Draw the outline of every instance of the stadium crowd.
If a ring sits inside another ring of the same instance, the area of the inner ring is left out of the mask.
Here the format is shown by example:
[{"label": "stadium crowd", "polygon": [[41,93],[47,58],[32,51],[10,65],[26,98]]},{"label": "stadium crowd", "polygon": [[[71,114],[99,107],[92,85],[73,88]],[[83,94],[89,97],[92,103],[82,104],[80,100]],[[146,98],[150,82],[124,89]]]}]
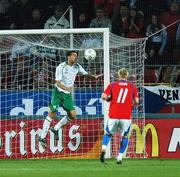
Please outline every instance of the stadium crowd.
[{"label": "stadium crowd", "polygon": [[[180,0],[103,0],[50,0],[0,0],[0,30],[27,29],[52,29],[56,23],[55,29],[63,29],[70,28],[70,23],[67,14],[62,18],[60,18],[68,7],[72,4],[73,8],[74,28],[91,28],[108,27],[112,33],[123,37],[132,38],[148,37],[146,50],[147,58],[145,61],[145,83],[174,83],[175,86],[179,86],[180,78],[180,20]],[[35,76],[39,71],[39,76],[43,81],[43,79],[47,80],[49,74],[43,74],[41,68],[37,71],[33,71],[31,75]],[[1,56],[1,66],[6,64],[10,61],[3,61],[2,63],[3,56]],[[22,67],[18,65],[20,72],[24,72]],[[6,82],[7,78],[1,79],[1,82]],[[46,61],[40,65],[45,66],[47,65]],[[164,28],[173,23],[175,23],[168,28]],[[36,78],[37,83],[39,78]]]}]

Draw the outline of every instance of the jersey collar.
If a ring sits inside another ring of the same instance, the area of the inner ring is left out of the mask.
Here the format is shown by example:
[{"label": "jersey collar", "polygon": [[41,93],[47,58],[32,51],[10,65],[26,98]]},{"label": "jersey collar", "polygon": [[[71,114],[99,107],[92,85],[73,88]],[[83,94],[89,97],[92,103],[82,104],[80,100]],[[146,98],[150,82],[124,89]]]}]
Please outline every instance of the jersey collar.
[{"label": "jersey collar", "polygon": [[127,82],[127,80],[125,80],[121,79],[121,80],[118,81],[120,82]]}]

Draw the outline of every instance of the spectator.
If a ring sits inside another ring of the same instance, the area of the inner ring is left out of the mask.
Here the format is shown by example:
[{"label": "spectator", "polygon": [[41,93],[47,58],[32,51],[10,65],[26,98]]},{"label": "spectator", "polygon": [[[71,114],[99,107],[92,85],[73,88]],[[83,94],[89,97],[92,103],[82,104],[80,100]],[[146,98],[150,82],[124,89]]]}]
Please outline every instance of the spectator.
[{"label": "spectator", "polygon": [[161,73],[159,78],[159,82],[162,83],[170,84],[171,83],[172,73],[171,75],[173,68],[173,66],[169,65],[170,66],[163,67],[161,71]]},{"label": "spectator", "polygon": [[39,9],[34,9],[32,12],[32,16],[30,20],[30,21],[23,25],[25,29],[43,29],[43,22],[41,13]]},{"label": "spectator", "polygon": [[8,16],[7,16],[9,5],[10,7],[10,3],[9,0],[0,0],[0,29],[5,29],[6,27],[6,23]]},{"label": "spectator", "polygon": [[18,42],[13,45],[11,52],[10,60],[12,61],[12,66],[11,71],[12,69],[12,74],[13,78],[12,78],[14,86],[18,86],[18,88],[23,89],[27,89],[29,86],[28,80],[29,82],[30,67],[32,63],[29,57],[31,56],[30,51],[31,44],[22,42]]},{"label": "spectator", "polygon": [[20,1],[14,0],[10,0],[12,1],[11,4],[9,11],[10,20],[10,24],[9,28],[12,29],[21,29],[23,28],[23,24],[27,23],[27,20],[29,20],[31,15],[32,10],[32,6],[31,1],[27,0],[18,0]]},{"label": "spectator", "polygon": [[94,3],[94,8],[95,10],[99,8],[97,7],[102,7],[104,9],[105,15],[106,17],[111,18],[113,11],[113,9],[117,4],[118,6],[119,0],[95,0]]},{"label": "spectator", "polygon": [[[38,66],[38,67],[33,69],[32,73],[33,85],[36,88],[45,88],[49,87],[50,81],[49,83],[49,78],[51,78],[50,75],[48,66],[48,62],[46,58],[41,58],[40,61],[41,61]],[[53,83],[52,81],[51,83]]]},{"label": "spectator", "polygon": [[166,8],[169,10],[173,1],[177,1],[175,2],[180,3],[180,0],[165,0],[166,2]]},{"label": "spectator", "polygon": [[176,49],[180,49],[180,21],[179,23],[176,34]]},{"label": "spectator", "polygon": [[138,12],[136,7],[134,7],[136,6],[132,7],[131,6],[130,13],[128,21],[129,25],[129,30],[127,36],[129,38],[140,38],[144,36],[142,34],[144,25],[143,22],[143,16],[139,13]]},{"label": "spectator", "polygon": [[10,4],[9,0],[0,0],[0,15],[2,15],[6,14],[10,5]]},{"label": "spectator", "polygon": [[30,43],[20,42],[18,42],[14,44],[11,51],[11,60],[15,60],[21,53],[23,56],[28,56],[26,57],[30,56],[30,47],[31,47]]},{"label": "spectator", "polygon": [[93,11],[95,11],[94,8],[94,0],[73,0],[75,1],[71,1],[71,5],[73,6],[73,10],[74,14],[79,14],[79,12],[83,12],[82,11],[86,13],[87,17],[90,17],[91,20],[92,18],[93,17],[95,12]]},{"label": "spectator", "polygon": [[54,10],[54,12],[53,16],[50,17],[46,22],[44,26],[45,29],[65,29],[70,27],[69,21],[63,16],[61,15],[63,15],[63,11],[62,7],[61,7],[58,5],[57,5]]},{"label": "spectator", "polygon": [[128,18],[129,10],[127,4],[121,4],[120,8],[119,6],[118,14],[115,14],[112,19],[112,32],[115,34],[123,37],[127,37],[128,29],[129,31],[128,26]]},{"label": "spectator", "polygon": [[176,45],[174,49],[173,50],[173,64],[177,64],[180,65],[180,21],[179,23],[176,34]]},{"label": "spectator", "polygon": [[157,83],[159,79],[159,73],[158,69],[153,66],[152,67],[150,66],[149,68],[149,66],[145,68],[144,78],[144,82],[147,83]]},{"label": "spectator", "polygon": [[136,5],[138,8],[139,9],[142,11],[143,11],[145,19],[146,19],[150,16],[148,15],[151,14],[155,11],[161,13],[165,11],[166,10],[166,6],[165,1],[167,0],[137,0]]},{"label": "spectator", "polygon": [[175,86],[179,87],[180,85],[180,67],[178,71],[177,69],[177,76],[175,82]]},{"label": "spectator", "polygon": [[11,65],[12,61],[11,61],[9,56],[10,54],[8,53],[4,53],[6,54],[1,54],[0,57],[0,69],[1,67],[0,74],[1,77],[0,82],[0,88],[2,89],[6,89],[11,88],[12,80],[12,72]]},{"label": "spectator", "polygon": [[85,12],[80,12],[77,19],[75,23],[75,28],[88,28],[89,26],[89,20]]},{"label": "spectator", "polygon": [[[170,8],[170,11],[165,12],[162,16],[162,23],[166,26],[167,26],[178,20],[180,16],[179,15],[179,3],[178,3],[175,1],[173,1]],[[178,23],[175,24],[171,26],[172,27],[167,28],[168,40],[168,44],[169,56],[173,57],[172,56],[173,50],[175,47],[176,38],[176,34]]]},{"label": "spectator", "polygon": [[30,75],[29,74],[31,73],[30,69],[31,63],[30,65],[30,60],[29,60],[21,53],[19,53],[19,54],[16,59],[17,60],[13,60],[13,67],[12,65],[13,73],[13,86],[17,86],[20,89],[28,89],[29,87],[29,79]]},{"label": "spectator", "polygon": [[129,8],[131,8],[137,5],[135,4],[140,0],[130,0],[129,4]]},{"label": "spectator", "polygon": [[[60,5],[59,0],[31,0],[33,4],[33,7],[37,9],[40,9],[42,12],[43,17],[47,20],[54,12],[54,8],[58,3],[61,7],[65,7],[61,5],[63,4]],[[66,0],[65,2],[69,1],[70,0]],[[46,13],[43,13],[44,12]]]},{"label": "spectator", "polygon": [[[166,29],[162,29],[166,27],[160,22],[160,17],[158,13],[153,13],[151,17],[151,22],[147,27],[146,32],[146,36],[147,36],[149,37],[148,42],[147,45],[148,55],[150,58],[156,60],[154,61],[160,63],[161,58],[164,54],[165,53],[165,49],[167,42],[167,34]],[[160,31],[161,30],[163,31]],[[159,31],[161,32],[158,32]],[[157,32],[159,33],[156,33]]]},{"label": "spectator", "polygon": [[104,12],[104,11],[100,6],[96,11],[96,18],[92,19],[91,23],[90,24],[90,28],[106,28],[108,27],[110,31],[112,31],[112,27],[111,22],[109,18],[105,17]]}]

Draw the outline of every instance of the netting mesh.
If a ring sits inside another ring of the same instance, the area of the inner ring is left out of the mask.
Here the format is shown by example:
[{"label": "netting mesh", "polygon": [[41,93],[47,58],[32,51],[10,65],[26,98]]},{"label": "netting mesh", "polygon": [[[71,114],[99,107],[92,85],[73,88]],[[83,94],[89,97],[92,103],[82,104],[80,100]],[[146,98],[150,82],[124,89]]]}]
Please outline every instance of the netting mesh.
[{"label": "netting mesh", "polygon": [[[92,158],[98,158],[101,148],[101,141],[103,133],[103,113],[104,115],[102,100],[100,99],[104,86],[104,77],[97,80],[89,79],[79,75],[76,78],[75,85],[73,93],[75,101],[77,115],[77,119],[66,126],[59,132],[61,137],[58,142],[54,141],[52,132],[48,132],[48,149],[44,150],[37,140],[41,132],[43,121],[48,112],[48,106],[50,102],[51,94],[51,90],[54,86],[55,72],[57,65],[66,60],[66,52],[72,49],[79,50],[78,62],[90,73],[95,74],[105,73],[104,69],[103,42],[103,34],[88,33],[86,34],[72,34],[20,35],[0,36],[0,44],[1,48],[0,52],[1,62],[1,96],[0,131],[1,129],[0,142],[0,158],[35,158],[39,157]],[[136,84],[139,90],[140,104],[138,108],[133,113],[133,123],[138,126],[140,130],[144,128],[144,107],[143,102],[144,98],[143,87],[143,79],[144,53],[145,39],[135,40],[124,39],[110,34],[110,81],[117,80],[117,72],[120,67],[125,67],[129,69],[130,73],[130,80]],[[134,157],[144,157],[145,151],[136,153],[136,133],[132,132],[129,148],[127,152],[127,156]],[[88,48],[92,48],[96,50],[97,55],[96,59],[92,61],[87,61],[83,56],[84,50]],[[112,143],[112,156],[116,155],[120,137],[116,134]],[[54,126],[60,118],[67,113],[60,107],[57,114],[58,119],[52,122]],[[145,142],[139,142],[142,144]]]},{"label": "netting mesh", "polygon": [[[137,140],[137,134],[138,129],[143,130],[145,122],[144,111],[144,93],[143,89],[144,73],[144,69],[145,47],[145,43],[146,41],[142,39],[137,40],[131,39],[120,38],[114,35],[110,35],[110,47],[111,45],[110,54],[110,77],[111,81],[117,80],[118,77],[117,72],[120,68],[124,67],[128,69],[129,73],[129,81],[133,82],[137,87],[139,92],[139,96],[140,102],[139,106],[133,110],[133,124],[131,128],[130,138],[129,145],[126,155],[128,157],[145,157],[145,149],[144,151],[145,144],[143,135],[139,135],[142,136],[142,144],[136,144]],[[112,156],[116,156],[118,153],[121,137],[119,133],[118,133],[114,136],[114,140],[113,140],[111,145],[112,151],[111,149]],[[137,146],[141,146],[142,151],[141,152],[137,152]]]}]

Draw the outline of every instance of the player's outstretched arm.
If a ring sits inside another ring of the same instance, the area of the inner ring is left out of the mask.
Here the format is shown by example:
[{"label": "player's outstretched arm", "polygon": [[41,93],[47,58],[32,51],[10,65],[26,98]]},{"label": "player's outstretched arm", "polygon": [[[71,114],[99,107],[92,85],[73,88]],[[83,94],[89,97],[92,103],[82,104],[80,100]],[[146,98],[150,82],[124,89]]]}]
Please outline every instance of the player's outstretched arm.
[{"label": "player's outstretched arm", "polygon": [[85,76],[92,79],[96,79],[96,80],[103,76],[103,74],[96,75],[89,74],[85,75]]}]

